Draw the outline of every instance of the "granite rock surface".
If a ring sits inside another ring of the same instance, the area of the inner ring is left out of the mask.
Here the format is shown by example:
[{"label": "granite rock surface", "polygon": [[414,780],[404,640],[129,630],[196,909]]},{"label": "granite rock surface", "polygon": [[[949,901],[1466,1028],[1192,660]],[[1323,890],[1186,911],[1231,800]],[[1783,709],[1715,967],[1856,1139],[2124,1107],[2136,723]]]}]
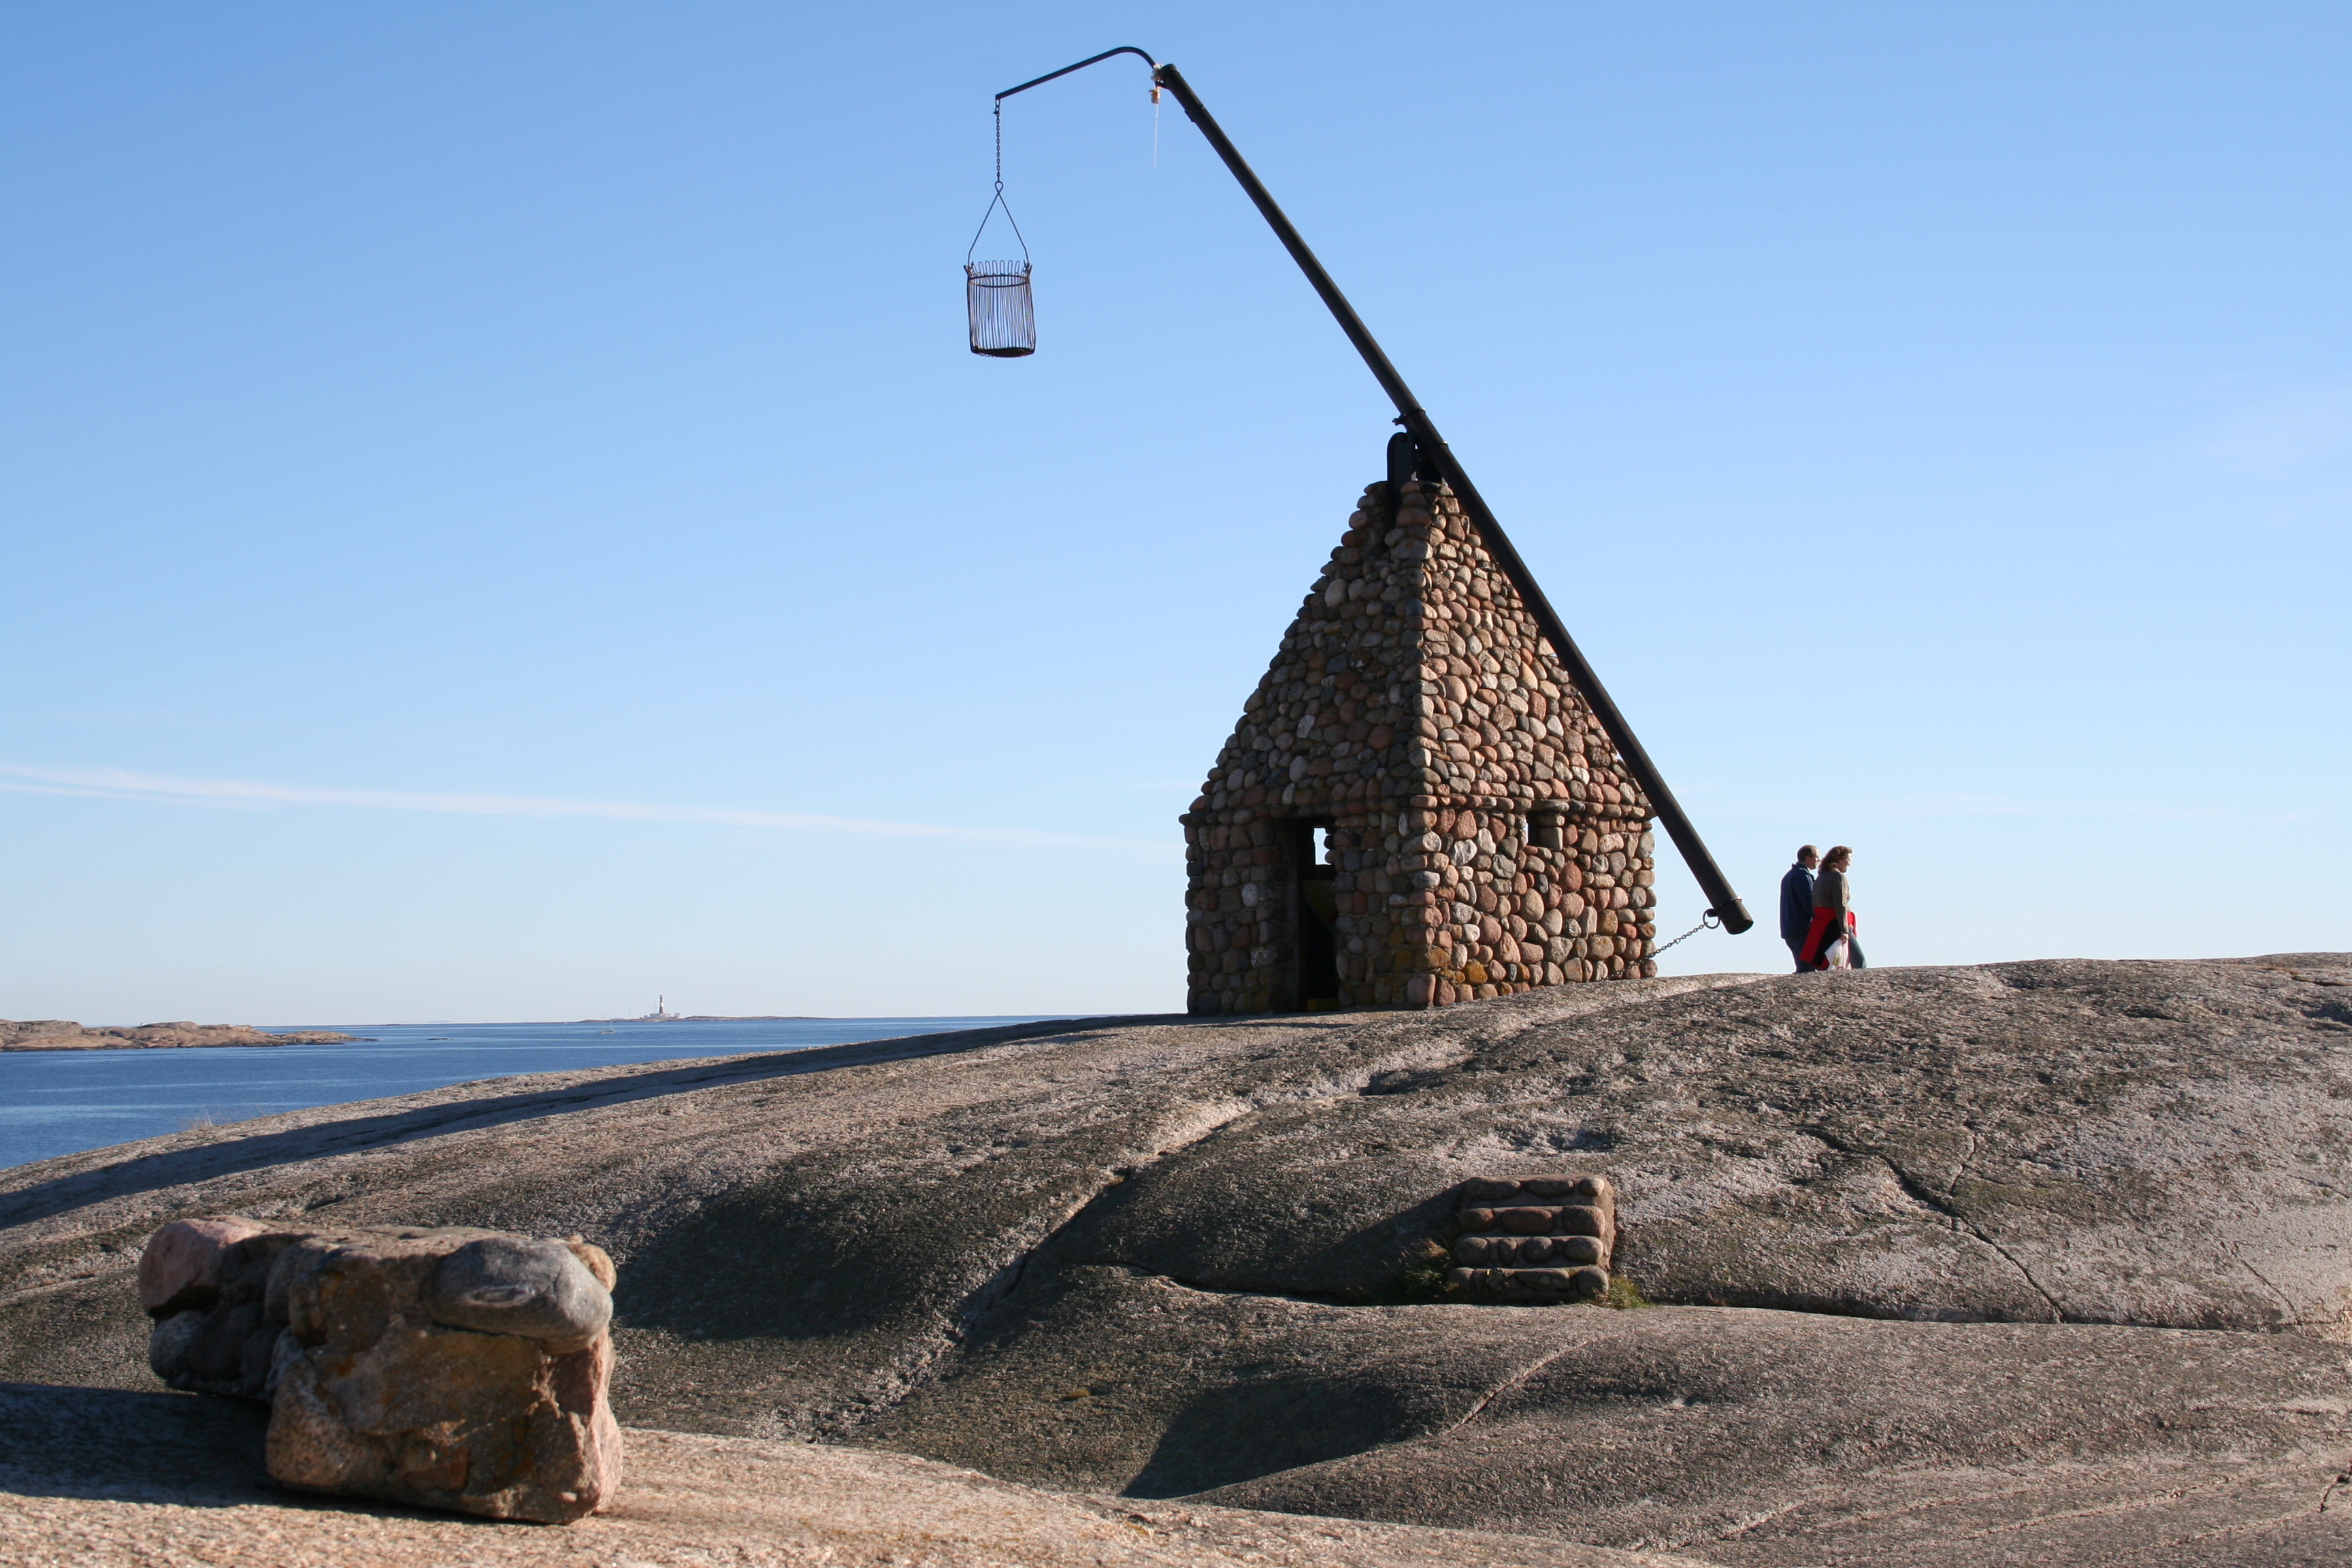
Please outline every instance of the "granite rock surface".
[{"label": "granite rock surface", "polygon": [[1751,1309],[1434,1306],[1373,1312],[1292,1299],[1202,1292],[1127,1270],[1081,1268],[1037,1292],[989,1337],[863,1432],[860,1438],[1040,1485],[1310,1513],[1528,1532],[1755,1568],[1852,1563],[1909,1568],[1959,1563],[2110,1563],[2305,1562],[2352,1561],[2346,1464],[2352,1459],[2352,1377],[2340,1346],[2299,1336],[2080,1325],[1893,1322]]},{"label": "granite rock surface", "polygon": [[1550,1539],[1046,1492],[918,1458],[857,1448],[631,1429],[631,1485],[613,1508],[560,1531],[518,1529],[459,1516],[293,1495],[271,1487],[263,1470],[259,1412],[188,1396],[0,1384],[0,1563],[14,1568],[155,1568],[182,1564],[268,1564],[269,1568],[1697,1568],[1685,1558],[1593,1548]]},{"label": "granite rock surface", "polygon": [[[616,1256],[614,1405],[632,1424],[751,1439],[803,1436],[891,1447],[1039,1484],[1516,1532],[1719,1563],[2159,1561],[2271,1564],[2340,1560],[2352,1409],[2345,1347],[2352,1270],[2346,1140],[2352,1128],[2352,957],[2315,952],[2226,963],[2053,962],[1790,977],[1717,976],[1563,987],[1429,1013],[1084,1021],[785,1054],[505,1080],[219,1128],[0,1173],[0,1376],[105,1388],[142,1384],[145,1332],[130,1277],[140,1241],[166,1220],[208,1215],[355,1226],[404,1220],[597,1237]],[[1501,1306],[1413,1298],[1473,1177],[1607,1175],[1617,1195],[1612,1269],[1660,1309]]]}]

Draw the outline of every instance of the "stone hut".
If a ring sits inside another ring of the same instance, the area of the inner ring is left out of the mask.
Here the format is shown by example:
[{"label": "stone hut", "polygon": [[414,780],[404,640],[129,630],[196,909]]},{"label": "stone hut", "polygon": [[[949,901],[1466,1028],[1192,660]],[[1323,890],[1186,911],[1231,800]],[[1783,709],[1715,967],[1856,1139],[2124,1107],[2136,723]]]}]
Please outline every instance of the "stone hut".
[{"label": "stone hut", "polygon": [[1401,479],[1371,486],[1303,605],[1183,822],[1188,860],[1189,1011],[1213,1015],[1353,1006],[1426,1006],[1569,983],[1654,974],[1652,809],[1449,489],[1435,482]]}]

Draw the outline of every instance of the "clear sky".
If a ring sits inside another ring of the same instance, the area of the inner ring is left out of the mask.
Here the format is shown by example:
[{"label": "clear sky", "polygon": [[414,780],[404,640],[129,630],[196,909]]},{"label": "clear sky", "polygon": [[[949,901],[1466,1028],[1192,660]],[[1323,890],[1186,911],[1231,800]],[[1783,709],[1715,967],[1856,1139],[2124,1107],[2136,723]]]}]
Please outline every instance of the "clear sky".
[{"label": "clear sky", "polygon": [[[1798,841],[1852,843],[1864,940],[1878,964],[2349,948],[2346,588],[2352,500],[2352,13],[2342,4],[1074,5],[48,4],[0,8],[0,517],[6,654],[0,663],[0,1016],[276,1023],[571,1017],[646,1011],[896,1015],[1181,1008],[1181,812],[1381,454],[1389,409],[1238,190],[1132,59],[1099,67],[1007,105],[1006,188],[1035,256],[1040,353],[1008,363],[966,352],[959,267],[989,195],[992,91],[1118,43],[1180,63],[1323,255],[1475,476],[1764,927],[1678,947],[1670,970],[1779,968],[1772,890]],[[1665,930],[1698,918],[1688,874],[1662,861]]]}]

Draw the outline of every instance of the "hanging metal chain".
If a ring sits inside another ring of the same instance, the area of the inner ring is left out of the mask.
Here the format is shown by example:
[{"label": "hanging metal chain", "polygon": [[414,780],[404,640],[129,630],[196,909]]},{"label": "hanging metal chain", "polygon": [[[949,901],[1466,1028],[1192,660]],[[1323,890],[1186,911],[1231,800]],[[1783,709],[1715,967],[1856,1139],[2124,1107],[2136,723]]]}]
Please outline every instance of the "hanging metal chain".
[{"label": "hanging metal chain", "polygon": [[1003,161],[1002,97],[994,106],[995,175],[992,199],[967,252],[967,267],[969,270],[976,254],[979,239],[984,235],[989,219],[1000,209],[1003,212],[1021,247],[1024,275],[1030,258],[1025,241],[1003,195]]},{"label": "hanging metal chain", "polygon": [[1706,912],[1701,923],[1661,946],[1654,948],[1648,956],[1654,959],[1659,954],[1702,931],[1717,928],[1722,922],[1717,915],[1711,910]]}]

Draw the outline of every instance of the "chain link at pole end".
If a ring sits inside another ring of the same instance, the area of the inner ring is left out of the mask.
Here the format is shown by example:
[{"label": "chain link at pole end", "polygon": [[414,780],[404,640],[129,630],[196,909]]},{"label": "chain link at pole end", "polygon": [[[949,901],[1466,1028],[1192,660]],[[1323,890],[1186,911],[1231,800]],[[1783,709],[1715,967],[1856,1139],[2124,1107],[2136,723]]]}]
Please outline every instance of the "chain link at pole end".
[{"label": "chain link at pole end", "polygon": [[1660,954],[1702,931],[1720,928],[1722,922],[1716,910],[1710,909],[1706,913],[1700,924],[1685,932],[1667,942],[1652,950],[1648,956],[1654,960]]}]

